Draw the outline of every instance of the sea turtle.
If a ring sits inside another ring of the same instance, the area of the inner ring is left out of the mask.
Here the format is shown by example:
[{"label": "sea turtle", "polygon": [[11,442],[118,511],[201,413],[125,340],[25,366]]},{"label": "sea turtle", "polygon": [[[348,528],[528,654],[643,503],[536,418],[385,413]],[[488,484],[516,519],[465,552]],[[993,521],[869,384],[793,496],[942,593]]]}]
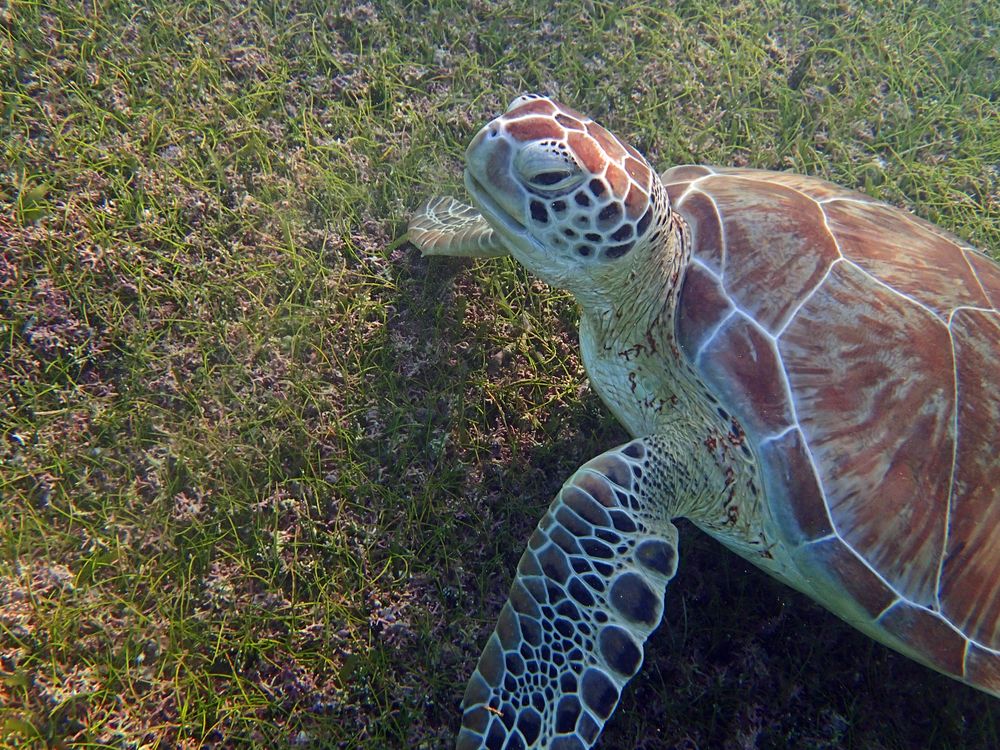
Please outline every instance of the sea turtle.
[{"label": "sea turtle", "polygon": [[951,235],[906,212],[822,180],[783,172],[699,166],[677,166],[658,176],[640,153],[589,118],[544,96],[521,96],[474,137],[466,153],[465,183],[476,209],[446,197],[432,200],[412,218],[408,236],[426,255],[512,256],[541,279],[572,292],[581,309],[580,346],[592,386],[635,439],[587,462],[567,480],[527,543],[506,603],[465,693],[458,748],[579,750],[592,747],[643,657],[643,644],[662,618],[666,585],[676,572],[679,537],[671,519],[684,517],[753,564],[807,594],[865,634],[952,677],[1000,698],[1000,465],[994,456],[1000,439],[1000,266]]}]

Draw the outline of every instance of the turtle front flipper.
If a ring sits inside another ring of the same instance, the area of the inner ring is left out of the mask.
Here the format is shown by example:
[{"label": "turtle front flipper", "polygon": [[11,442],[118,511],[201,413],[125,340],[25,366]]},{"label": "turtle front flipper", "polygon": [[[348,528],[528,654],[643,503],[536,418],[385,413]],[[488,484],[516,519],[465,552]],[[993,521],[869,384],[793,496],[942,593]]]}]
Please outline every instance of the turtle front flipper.
[{"label": "turtle front flipper", "polygon": [[463,719],[456,750],[505,749],[585,750],[593,745],[617,705],[622,688],[642,665],[644,641],[661,621],[666,584],[675,574],[677,562],[677,529],[664,514],[665,459],[655,439],[639,439],[605,453],[582,466],[563,487],[534,532],[520,561],[510,593],[465,694]]},{"label": "turtle front flipper", "polygon": [[438,197],[430,200],[414,213],[409,222],[408,239],[420,249],[423,255],[435,255],[477,257],[498,257],[510,254],[492,228],[476,208],[464,204],[450,197]]}]

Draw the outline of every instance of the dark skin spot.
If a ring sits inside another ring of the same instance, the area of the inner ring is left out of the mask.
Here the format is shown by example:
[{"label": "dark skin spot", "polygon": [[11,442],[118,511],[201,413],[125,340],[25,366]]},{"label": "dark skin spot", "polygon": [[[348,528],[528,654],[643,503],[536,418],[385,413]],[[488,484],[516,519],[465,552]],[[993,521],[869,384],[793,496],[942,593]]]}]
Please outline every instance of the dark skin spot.
[{"label": "dark skin spot", "polygon": [[609,626],[602,630],[599,637],[600,650],[611,667],[620,674],[630,677],[638,670],[642,660],[642,654],[639,648],[625,630],[617,626]]},{"label": "dark skin spot", "polygon": [[[576,538],[567,531],[561,527],[557,527],[551,531],[551,539],[565,551],[570,554],[579,552],[579,547]],[[578,509],[574,508],[582,516],[586,518]]]},{"label": "dark skin spot", "polygon": [[506,733],[499,721],[494,721],[486,738],[486,746],[487,750],[501,750],[506,736]]},{"label": "dark skin spot", "polygon": [[575,578],[569,582],[568,590],[573,599],[582,605],[587,607],[592,606],[595,600],[587,587],[581,583],[579,579]]},{"label": "dark skin spot", "polygon": [[567,507],[560,507],[556,514],[556,519],[559,523],[573,534],[577,536],[585,536],[590,534],[593,527],[574,512]]},{"label": "dark skin spot", "polygon": [[601,210],[598,215],[598,220],[603,223],[609,223],[613,220],[615,223],[621,218],[622,210],[618,203],[610,203]]},{"label": "dark skin spot", "polygon": [[539,736],[541,721],[539,714],[530,708],[522,710],[518,718],[517,726],[521,733],[529,744],[534,744]]},{"label": "dark skin spot", "polygon": [[623,225],[610,236],[613,241],[620,242],[629,238],[632,234],[632,225],[627,223]]},{"label": "dark skin spot", "polygon": [[523,658],[518,653],[508,653],[505,658],[505,663],[508,674],[516,677],[524,673],[525,667]]},{"label": "dark skin spot", "polygon": [[595,536],[603,541],[613,545],[617,544],[621,542],[621,536],[609,529],[605,528],[596,528],[594,532]]},{"label": "dark skin spot", "polygon": [[618,691],[610,679],[603,673],[598,670],[591,668],[584,673],[580,688],[580,693],[588,707],[601,719],[606,719],[611,715],[618,700]]},{"label": "dark skin spot", "polygon": [[584,741],[592,745],[596,740],[600,732],[600,726],[592,719],[590,715],[585,713],[581,718],[578,727],[578,732]]},{"label": "dark skin spot", "polygon": [[614,557],[613,550],[604,543],[592,538],[581,540],[581,545],[587,555],[592,558],[611,559]]},{"label": "dark skin spot", "polygon": [[673,574],[676,564],[676,553],[673,547],[665,542],[658,540],[646,540],[641,543],[636,550],[636,558],[639,563],[666,576]]},{"label": "dark skin spot", "polygon": [[580,620],[580,613],[577,607],[572,602],[567,599],[559,604],[556,608],[557,613],[566,618],[576,621]]},{"label": "dark skin spot", "polygon": [[[579,515],[583,519],[596,526],[606,526],[609,520],[606,511],[589,495],[573,487],[569,487],[563,490],[562,497],[567,506]],[[557,537],[554,531],[551,538],[556,541]],[[574,550],[564,548],[568,553]],[[576,545],[574,540],[574,548]]]},{"label": "dark skin spot", "polygon": [[559,679],[560,689],[565,693],[574,693],[577,689],[577,681],[575,676],[571,673],[566,672]]},{"label": "dark skin spot", "polygon": [[585,750],[585,747],[580,739],[575,736],[562,736],[554,739],[549,746],[550,750]]},{"label": "dark skin spot", "polygon": [[556,546],[550,545],[538,555],[538,560],[545,575],[551,579],[560,583],[565,583],[570,574],[570,569],[565,554]]},{"label": "dark skin spot", "polygon": [[658,610],[659,600],[642,577],[635,572],[628,572],[621,575],[613,584],[610,593],[610,600],[614,606],[627,620],[652,626],[658,622],[659,615]]},{"label": "dark skin spot", "polygon": [[624,512],[615,510],[609,511],[614,527],[618,530],[626,533],[630,533],[636,531],[637,527],[628,514]]},{"label": "dark skin spot", "polygon": [[568,733],[574,730],[581,711],[579,700],[575,695],[564,695],[560,700],[556,710],[556,731],[559,733]]},{"label": "dark skin spot", "polygon": [[645,450],[641,444],[637,442],[631,443],[622,450],[624,454],[634,459],[639,459],[645,454]]},{"label": "dark skin spot", "polygon": [[614,259],[618,258],[629,252],[633,247],[635,243],[629,242],[610,247],[606,253],[606,257]]},{"label": "dark skin spot", "polygon": [[569,620],[562,618],[555,619],[554,625],[557,632],[561,635],[567,638],[572,636],[574,633],[574,629],[571,622]]},{"label": "dark skin spot", "polygon": [[640,219],[637,226],[637,236],[641,236],[647,229],[652,219],[652,207],[650,207]]}]

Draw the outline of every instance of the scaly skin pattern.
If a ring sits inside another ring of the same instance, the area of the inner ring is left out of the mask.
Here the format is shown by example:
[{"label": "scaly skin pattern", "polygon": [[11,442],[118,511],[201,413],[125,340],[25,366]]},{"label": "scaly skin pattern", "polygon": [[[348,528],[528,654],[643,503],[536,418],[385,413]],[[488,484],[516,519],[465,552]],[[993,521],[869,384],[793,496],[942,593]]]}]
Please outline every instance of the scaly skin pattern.
[{"label": "scaly skin pattern", "polygon": [[494,231],[475,207],[467,206],[450,197],[431,198],[417,213],[408,229],[408,239],[420,247],[424,255],[449,255],[465,257],[496,257],[507,255],[508,251],[495,237]]},{"label": "scaly skin pattern", "polygon": [[[530,539],[503,609],[467,689],[457,748],[583,750],[594,746],[626,683],[641,667],[644,642],[662,619],[666,586],[679,560],[674,518],[685,517],[752,563],[806,593],[869,635],[946,674],[1000,696],[1000,509],[995,501],[1000,472],[993,457],[976,442],[959,442],[959,428],[1000,440],[1000,397],[987,374],[1000,346],[1000,267],[934,227],[893,208],[813,178],[769,172],[677,166],[661,179],[639,153],[584,115],[544,97],[522,96],[477,134],[467,150],[465,182],[476,208],[448,199],[431,200],[411,221],[410,238],[428,255],[500,256],[508,253],[543,280],[571,291],[581,306],[580,352],[594,388],[635,439],[588,462],[567,481]],[[887,390],[893,358],[914,363],[895,391]],[[879,329],[879,341],[869,341],[853,313]],[[866,451],[852,450],[852,435],[865,435]],[[913,496],[921,481],[938,492]],[[919,529],[898,525],[918,518]]]},{"label": "scaly skin pattern", "polygon": [[[613,315],[596,318],[585,311],[581,318],[581,354],[594,389],[631,434],[682,437],[687,447],[661,459],[675,476],[685,477],[669,493],[661,493],[658,503],[674,517],[685,517],[758,566],[793,585],[799,584],[796,571],[779,548],[780,533],[763,500],[758,463],[751,443],[738,421],[701,382],[695,369],[675,347],[669,317],[673,308],[671,290],[666,297],[668,303],[652,316],[649,326],[615,328]],[[707,483],[708,491],[696,491],[702,481]],[[678,247],[677,256],[683,256],[683,247]]]},{"label": "scaly skin pattern", "polygon": [[660,497],[672,491],[677,475],[663,470],[662,458],[675,450],[662,439],[646,438],[608,452],[582,466],[564,486],[531,537],[519,564],[512,590],[465,693],[463,725],[456,746],[461,750],[498,747],[585,748],[593,744],[618,702],[621,689],[642,663],[642,644],[661,619],[665,586],[677,569],[677,531],[664,514]]}]

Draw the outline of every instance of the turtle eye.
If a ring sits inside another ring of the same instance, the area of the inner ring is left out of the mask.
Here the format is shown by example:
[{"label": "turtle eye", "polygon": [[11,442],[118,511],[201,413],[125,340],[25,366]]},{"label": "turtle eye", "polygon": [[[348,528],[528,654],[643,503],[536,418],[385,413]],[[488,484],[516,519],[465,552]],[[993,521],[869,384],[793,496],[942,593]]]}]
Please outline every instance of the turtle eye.
[{"label": "turtle eye", "polygon": [[540,188],[557,189],[562,187],[571,181],[574,176],[573,172],[569,170],[551,170],[541,172],[528,177],[527,180],[533,185]]},{"label": "turtle eye", "polygon": [[566,192],[577,185],[584,177],[581,169],[572,156],[564,143],[556,140],[545,140],[526,144],[515,158],[515,167],[524,183],[531,191],[547,195]]}]

